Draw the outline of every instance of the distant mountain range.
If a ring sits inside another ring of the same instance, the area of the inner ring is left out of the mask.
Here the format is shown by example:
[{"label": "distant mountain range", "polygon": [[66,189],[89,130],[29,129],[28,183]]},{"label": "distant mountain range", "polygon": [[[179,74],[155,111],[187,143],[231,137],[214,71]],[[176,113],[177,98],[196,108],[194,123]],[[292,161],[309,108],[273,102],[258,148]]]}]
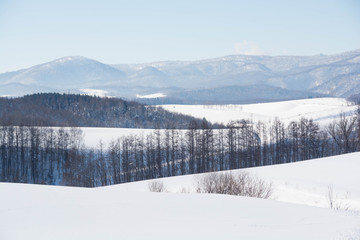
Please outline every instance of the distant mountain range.
[{"label": "distant mountain range", "polygon": [[193,61],[169,61],[140,64],[127,64],[113,65],[105,64],[83,57],[67,57],[26,69],[0,74],[0,96],[19,96],[39,92],[94,93],[101,92],[109,96],[115,96],[133,99],[140,95],[163,96],[161,99],[141,98],[142,102],[159,103],[213,103],[244,103],[273,101],[326,96],[347,97],[360,93],[360,49],[354,51],[333,55],[299,56],[259,56],[235,55],[212,59]]}]

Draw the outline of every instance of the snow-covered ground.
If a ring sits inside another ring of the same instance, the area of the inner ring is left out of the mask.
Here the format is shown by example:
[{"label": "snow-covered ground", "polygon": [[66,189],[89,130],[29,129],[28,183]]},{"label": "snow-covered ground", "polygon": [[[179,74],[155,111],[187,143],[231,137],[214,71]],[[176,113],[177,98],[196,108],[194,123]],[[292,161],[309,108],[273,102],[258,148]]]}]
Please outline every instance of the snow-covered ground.
[{"label": "snow-covered ground", "polygon": [[[248,170],[267,180],[271,180],[274,184],[276,198],[286,202],[231,196],[188,193],[152,193],[147,190],[148,181],[104,187],[94,189],[18,184],[0,183],[0,240],[47,239],[153,239],[244,239],[252,240],[269,239],[299,240],[360,239],[360,213],[356,211],[339,211],[305,205],[314,205],[312,194],[324,196],[328,184],[333,184],[335,192],[341,193],[346,190],[350,193],[348,197],[352,206],[358,206],[360,193],[358,168],[360,169],[360,152],[341,156],[275,166],[254,168]],[[178,191],[180,187],[190,187],[195,176],[171,177],[162,180],[170,191]],[[293,204],[295,196],[301,199],[301,204]]]},{"label": "snow-covered ground", "polygon": [[322,125],[325,125],[331,122],[342,113],[348,115],[352,115],[357,108],[357,106],[352,105],[343,98],[317,98],[313,99],[306,99],[278,102],[254,104],[232,105],[162,105],[160,106],[169,111],[190,115],[199,118],[205,117],[208,121],[215,123],[216,122],[225,124],[232,120],[247,119],[251,119],[255,122],[260,120],[264,122],[271,121],[276,117],[285,123],[289,123],[294,120],[299,120],[301,117],[310,118],[318,122]]},{"label": "snow-covered ground", "polygon": [[106,148],[111,141],[115,141],[119,138],[126,136],[135,135],[140,137],[142,136],[146,137],[149,134],[154,132],[154,129],[148,129],[126,128],[106,128],[86,127],[82,127],[81,129],[83,134],[84,142],[85,146],[88,147],[96,148],[99,146],[100,140],[104,146]]},{"label": "snow-covered ground", "polygon": [[[360,153],[352,153],[341,155],[293,163],[260,167],[251,168],[240,170],[232,170],[231,172],[235,174],[239,171],[246,171],[272,184],[274,189],[272,199],[284,202],[294,203],[327,208],[329,207],[328,198],[329,187],[333,187],[333,191],[335,202],[343,207],[349,207],[350,209],[360,211],[360,176],[359,172],[360,166]],[[197,175],[191,175],[167,178],[161,179],[169,192],[182,192],[180,191],[195,192]],[[129,184],[132,190],[141,191],[148,191],[148,181],[143,181]],[[124,184],[123,187],[127,187],[128,184]]]},{"label": "snow-covered ground", "polygon": [[107,96],[108,92],[104,90],[94,89],[78,89],[85,95],[94,96],[103,97]]},{"label": "snow-covered ground", "polygon": [[167,96],[163,93],[153,93],[155,94],[141,95],[136,95],[136,98],[162,98]]}]

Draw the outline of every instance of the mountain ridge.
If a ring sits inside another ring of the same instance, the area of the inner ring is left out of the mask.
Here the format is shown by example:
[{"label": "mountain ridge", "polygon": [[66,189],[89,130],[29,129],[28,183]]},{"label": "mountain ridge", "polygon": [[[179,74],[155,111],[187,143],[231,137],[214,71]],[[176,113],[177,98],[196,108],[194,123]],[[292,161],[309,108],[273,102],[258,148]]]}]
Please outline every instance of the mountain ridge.
[{"label": "mountain ridge", "polygon": [[[135,64],[105,64],[95,60],[80,56],[69,56],[57,59],[25,69],[0,74],[0,96],[9,95],[16,96],[38,92],[43,92],[49,89],[60,92],[82,93],[81,88],[93,89],[106,91],[108,95],[133,99],[137,95],[151,94],[166,91],[167,95],[176,93],[179,89],[194,91],[202,89],[211,89],[233,86],[267,85],[292,91],[311,92],[317,94],[329,96],[344,97],[359,93],[360,89],[360,49],[332,55],[294,56],[270,56],[232,55],[216,58],[191,61],[165,61]],[[262,96],[255,96],[259,99],[264,99],[268,92]],[[251,102],[252,98],[248,97],[246,101]]]}]

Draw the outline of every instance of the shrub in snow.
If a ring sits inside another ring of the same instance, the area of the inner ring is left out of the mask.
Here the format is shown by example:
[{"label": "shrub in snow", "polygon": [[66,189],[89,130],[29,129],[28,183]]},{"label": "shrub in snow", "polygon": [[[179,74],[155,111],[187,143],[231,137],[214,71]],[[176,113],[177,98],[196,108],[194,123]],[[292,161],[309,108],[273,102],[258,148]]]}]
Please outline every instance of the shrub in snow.
[{"label": "shrub in snow", "polygon": [[156,180],[149,182],[148,187],[148,189],[152,192],[165,192],[166,190],[166,188],[163,182],[161,181]]},{"label": "shrub in snow", "polygon": [[330,210],[331,209],[340,210],[344,210],[346,211],[350,209],[350,205],[347,203],[343,201],[339,200],[338,195],[334,193],[334,189],[333,185],[329,185],[328,187],[327,198]]},{"label": "shrub in snow", "polygon": [[266,182],[258,178],[254,175],[248,174],[250,173],[241,170],[238,174],[226,173],[213,173],[207,174],[202,176],[197,179],[197,193],[208,193],[223,194],[243,196],[253,197],[260,198],[269,198],[271,195],[273,190],[272,188],[272,184]]}]

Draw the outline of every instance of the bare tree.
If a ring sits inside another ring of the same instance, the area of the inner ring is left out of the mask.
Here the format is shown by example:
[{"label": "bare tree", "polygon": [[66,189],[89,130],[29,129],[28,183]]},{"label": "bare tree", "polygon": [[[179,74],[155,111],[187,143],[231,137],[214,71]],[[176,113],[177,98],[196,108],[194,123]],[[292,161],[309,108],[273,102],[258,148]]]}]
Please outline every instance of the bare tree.
[{"label": "bare tree", "polygon": [[345,114],[340,114],[340,116],[339,121],[335,121],[327,126],[327,131],[337,145],[340,153],[348,153],[355,150],[356,143],[355,138],[356,140],[355,130],[354,132],[355,128],[356,118],[352,117],[346,117]]},{"label": "bare tree", "polygon": [[112,182],[115,184],[117,184],[121,182],[121,177],[120,179],[121,173],[120,175],[121,169],[121,158],[120,139],[116,140],[118,141],[111,141],[109,145],[108,153],[111,167],[112,171]]}]

